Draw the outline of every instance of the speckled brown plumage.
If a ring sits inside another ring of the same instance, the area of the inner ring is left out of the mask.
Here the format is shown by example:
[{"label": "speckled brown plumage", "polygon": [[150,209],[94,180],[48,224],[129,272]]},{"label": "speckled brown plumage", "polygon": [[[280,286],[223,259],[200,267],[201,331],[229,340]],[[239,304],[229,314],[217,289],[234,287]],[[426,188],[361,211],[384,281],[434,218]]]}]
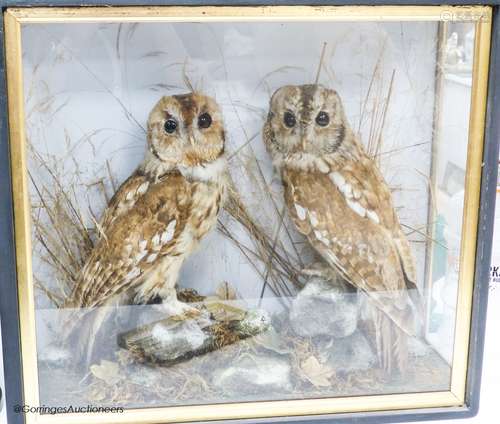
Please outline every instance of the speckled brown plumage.
[{"label": "speckled brown plumage", "polygon": [[[182,260],[190,252],[191,244],[196,244],[215,224],[217,213],[217,198],[220,204],[219,186],[202,182],[190,182],[177,172],[172,172],[150,186],[146,193],[138,198],[133,207],[114,218],[105,228],[104,233],[81,273],[82,284],[76,284],[71,300],[73,305],[80,307],[93,307],[103,303],[109,297],[126,290],[135,290],[138,295],[137,302],[145,301],[161,293],[165,281],[159,279],[151,286],[146,288],[138,287],[147,280],[148,273],[154,272],[159,263],[169,261],[169,258],[178,258],[171,262]],[[191,240],[186,240],[185,232],[190,233]]]},{"label": "speckled brown plumage", "polygon": [[[183,262],[197,246],[199,242],[216,224],[217,216],[225,197],[226,165],[224,155],[224,133],[221,113],[214,100],[197,92],[183,95],[162,98],[151,111],[148,122],[148,150],[142,164],[121,186],[110,201],[99,226],[100,235],[93,251],[82,269],[72,292],[65,303],[65,307],[76,308],[88,308],[126,302],[143,303],[158,297],[162,298],[167,313],[180,313],[188,307],[178,302],[174,288]],[[90,336],[98,330],[100,318],[92,320]],[[72,332],[74,325],[68,325],[68,332]],[[200,124],[201,114],[205,120]]]},{"label": "speckled brown plumage", "polygon": [[350,284],[365,293],[373,309],[374,321],[378,322],[377,341],[381,362],[386,369],[404,369],[406,358],[406,337],[416,334],[414,311],[408,289],[415,289],[415,267],[410,247],[394,210],[390,191],[375,163],[366,153],[352,131],[346,118],[340,98],[336,92],[318,85],[285,86],[275,92],[271,100],[269,114],[263,130],[265,143],[281,176],[289,213],[297,228],[329,265],[339,272]]}]

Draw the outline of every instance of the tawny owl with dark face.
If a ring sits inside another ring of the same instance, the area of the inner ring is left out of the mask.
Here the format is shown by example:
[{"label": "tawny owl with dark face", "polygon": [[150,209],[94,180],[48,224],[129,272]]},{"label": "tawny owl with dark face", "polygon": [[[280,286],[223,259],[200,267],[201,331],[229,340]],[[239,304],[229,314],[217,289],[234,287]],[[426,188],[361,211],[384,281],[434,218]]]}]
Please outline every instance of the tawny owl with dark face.
[{"label": "tawny owl with dark face", "polygon": [[[113,197],[104,213],[100,228],[101,235],[81,272],[65,307],[86,308],[124,302],[145,303],[154,298],[161,298],[166,312],[173,314],[183,313],[188,307],[177,301],[175,287],[182,264],[196,247],[201,239],[214,227],[225,195],[225,181],[226,161],[224,157],[224,131],[221,113],[217,103],[211,98],[198,93],[163,97],[149,114],[147,131],[148,149],[141,165],[122,185]],[[95,322],[90,336],[97,331]]]},{"label": "tawny owl with dark face", "polygon": [[414,335],[416,331],[413,308],[408,289],[415,290],[415,269],[411,250],[393,207],[390,190],[372,159],[366,154],[347,121],[340,97],[337,92],[319,85],[284,86],[275,92],[271,98],[269,114],[263,130],[265,144],[282,179],[288,211],[298,230],[307,237],[311,244],[327,263],[344,277],[346,281],[366,294],[370,302],[378,310],[377,343],[382,365],[389,370],[395,366],[403,369],[405,360],[404,335]]}]

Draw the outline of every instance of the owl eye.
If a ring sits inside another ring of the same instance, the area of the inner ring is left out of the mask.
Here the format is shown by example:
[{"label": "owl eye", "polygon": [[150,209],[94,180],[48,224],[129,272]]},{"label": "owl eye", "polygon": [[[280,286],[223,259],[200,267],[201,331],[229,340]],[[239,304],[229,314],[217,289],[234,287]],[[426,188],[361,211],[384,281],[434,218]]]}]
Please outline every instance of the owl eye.
[{"label": "owl eye", "polygon": [[294,127],[296,123],[296,119],[293,113],[292,113],[288,111],[284,113],[284,122],[287,127],[290,128]]},{"label": "owl eye", "polygon": [[329,120],[329,115],[325,112],[324,111],[320,111],[317,116],[316,119],[316,123],[321,126],[325,126],[328,125],[330,118]]},{"label": "owl eye", "polygon": [[169,119],[165,122],[164,127],[165,131],[170,134],[174,132],[177,128],[177,123],[176,121],[172,119]]},{"label": "owl eye", "polygon": [[198,118],[198,126],[199,128],[203,128],[205,129],[211,126],[212,122],[212,119],[209,113],[202,113]]}]

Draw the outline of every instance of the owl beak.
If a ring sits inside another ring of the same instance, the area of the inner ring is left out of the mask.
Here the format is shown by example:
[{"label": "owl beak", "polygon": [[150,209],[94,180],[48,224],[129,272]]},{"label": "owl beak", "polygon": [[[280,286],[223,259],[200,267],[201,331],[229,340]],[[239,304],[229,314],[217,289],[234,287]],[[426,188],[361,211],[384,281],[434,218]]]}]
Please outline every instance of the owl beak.
[{"label": "owl beak", "polygon": [[189,142],[191,147],[195,147],[196,143],[195,144],[195,139],[193,135],[189,135]]},{"label": "owl beak", "polygon": [[306,142],[307,144],[306,139],[308,138],[304,137],[301,140],[301,149],[304,151],[306,148]]}]

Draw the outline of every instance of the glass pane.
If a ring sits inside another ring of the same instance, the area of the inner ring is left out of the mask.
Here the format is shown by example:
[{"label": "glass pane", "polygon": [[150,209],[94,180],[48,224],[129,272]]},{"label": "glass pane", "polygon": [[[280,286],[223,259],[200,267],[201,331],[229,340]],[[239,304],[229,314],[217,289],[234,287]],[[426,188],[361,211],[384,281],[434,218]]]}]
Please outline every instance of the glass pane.
[{"label": "glass pane", "polygon": [[22,33],[25,108],[28,145],[40,402],[46,405],[116,405],[141,407],[450,390],[462,225],[475,25],[470,23],[408,22],[267,22],[23,24]]}]

